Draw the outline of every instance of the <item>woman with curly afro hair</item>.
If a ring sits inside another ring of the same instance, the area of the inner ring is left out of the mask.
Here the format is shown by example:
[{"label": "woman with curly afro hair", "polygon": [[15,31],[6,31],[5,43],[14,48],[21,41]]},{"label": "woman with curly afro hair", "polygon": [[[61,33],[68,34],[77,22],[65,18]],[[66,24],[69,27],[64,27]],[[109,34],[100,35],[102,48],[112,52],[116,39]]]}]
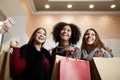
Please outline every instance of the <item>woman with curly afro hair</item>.
[{"label": "woman with curly afro hair", "polygon": [[80,58],[81,57],[80,50],[80,49],[75,46],[79,40],[81,36],[81,32],[77,25],[70,23],[71,24],[63,22],[61,22],[57,23],[54,27],[53,30],[52,34],[53,32],[53,40],[57,43],[59,44],[52,50],[52,55],[55,60],[55,58],[56,54],[62,56],[66,56],[66,51],[69,51],[70,52],[69,57],[75,58],[73,57],[79,57]]}]

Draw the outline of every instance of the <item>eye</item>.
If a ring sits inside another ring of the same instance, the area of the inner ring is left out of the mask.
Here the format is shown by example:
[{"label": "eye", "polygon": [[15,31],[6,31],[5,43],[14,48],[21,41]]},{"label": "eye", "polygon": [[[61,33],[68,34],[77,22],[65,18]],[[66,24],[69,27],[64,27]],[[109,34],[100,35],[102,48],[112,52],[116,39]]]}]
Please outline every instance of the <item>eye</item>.
[{"label": "eye", "polygon": [[69,29],[66,31],[71,32],[71,30]]},{"label": "eye", "polygon": [[46,33],[41,31],[38,31],[37,34],[40,34],[46,36]]},{"label": "eye", "polygon": [[89,33],[86,33],[85,36],[90,35]]},{"label": "eye", "polygon": [[90,35],[95,36],[95,34],[93,33]]},{"label": "eye", "polygon": [[44,36],[46,36],[46,33],[43,33]]}]

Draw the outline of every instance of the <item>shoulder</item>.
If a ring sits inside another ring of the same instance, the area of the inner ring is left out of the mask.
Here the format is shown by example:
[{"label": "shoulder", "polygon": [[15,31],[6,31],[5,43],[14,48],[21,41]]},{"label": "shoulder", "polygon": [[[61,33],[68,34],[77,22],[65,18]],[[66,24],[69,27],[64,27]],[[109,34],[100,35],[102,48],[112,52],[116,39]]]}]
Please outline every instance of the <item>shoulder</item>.
[{"label": "shoulder", "polygon": [[41,51],[45,53],[49,53],[49,51],[45,48],[43,47],[42,46]]},{"label": "shoulder", "polygon": [[43,53],[45,57],[48,57],[46,58],[50,57],[50,52],[46,49],[42,47],[41,49],[41,53]]},{"label": "shoulder", "polygon": [[34,47],[30,45],[26,44],[20,47],[20,53],[22,54],[26,53],[24,54],[29,53],[34,51]]},{"label": "shoulder", "polygon": [[54,51],[58,48],[56,47],[51,50]]},{"label": "shoulder", "polygon": [[48,51],[46,48],[42,47],[41,48],[42,50],[47,51]]},{"label": "shoulder", "polygon": [[29,48],[30,48],[30,45],[26,44],[24,44],[24,45],[20,47],[20,49]]},{"label": "shoulder", "polygon": [[34,48],[34,46],[27,44],[24,45],[20,47],[22,48],[19,49],[24,50],[33,50]]},{"label": "shoulder", "polygon": [[26,44],[20,47],[20,52],[23,52],[25,49],[26,51],[26,49],[28,45]]},{"label": "shoulder", "polygon": [[56,52],[56,50],[58,46],[57,46],[52,49],[52,53],[55,52]]}]

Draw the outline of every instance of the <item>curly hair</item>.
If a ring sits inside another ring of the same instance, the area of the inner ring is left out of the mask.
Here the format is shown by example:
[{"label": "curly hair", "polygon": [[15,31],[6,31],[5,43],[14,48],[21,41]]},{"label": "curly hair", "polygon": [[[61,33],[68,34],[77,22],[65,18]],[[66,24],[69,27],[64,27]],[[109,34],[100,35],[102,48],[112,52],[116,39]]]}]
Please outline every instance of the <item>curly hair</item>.
[{"label": "curly hair", "polygon": [[77,44],[77,43],[79,40],[81,36],[81,32],[78,26],[74,24],[70,23],[71,24],[63,22],[61,22],[57,23],[54,27],[53,30],[52,34],[53,32],[53,39],[57,44],[57,42],[61,43],[61,40],[60,33],[64,26],[68,25],[68,27],[69,25],[72,31],[72,34],[69,41],[70,44]]}]

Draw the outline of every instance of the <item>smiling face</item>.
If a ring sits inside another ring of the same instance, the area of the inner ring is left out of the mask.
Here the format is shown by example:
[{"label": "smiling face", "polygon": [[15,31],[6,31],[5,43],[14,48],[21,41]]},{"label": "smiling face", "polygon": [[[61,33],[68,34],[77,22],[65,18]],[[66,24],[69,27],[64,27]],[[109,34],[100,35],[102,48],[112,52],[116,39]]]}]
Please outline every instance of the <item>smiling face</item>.
[{"label": "smiling face", "polygon": [[35,36],[35,43],[38,44],[43,44],[45,42],[46,38],[46,33],[44,29],[39,29],[35,34],[34,38]]},{"label": "smiling face", "polygon": [[85,34],[84,39],[87,44],[91,45],[95,42],[96,38],[95,32],[92,30],[88,30]]},{"label": "smiling face", "polygon": [[65,41],[69,41],[70,38],[72,33],[70,26],[66,25],[67,26],[64,26],[60,33],[61,40]]}]

